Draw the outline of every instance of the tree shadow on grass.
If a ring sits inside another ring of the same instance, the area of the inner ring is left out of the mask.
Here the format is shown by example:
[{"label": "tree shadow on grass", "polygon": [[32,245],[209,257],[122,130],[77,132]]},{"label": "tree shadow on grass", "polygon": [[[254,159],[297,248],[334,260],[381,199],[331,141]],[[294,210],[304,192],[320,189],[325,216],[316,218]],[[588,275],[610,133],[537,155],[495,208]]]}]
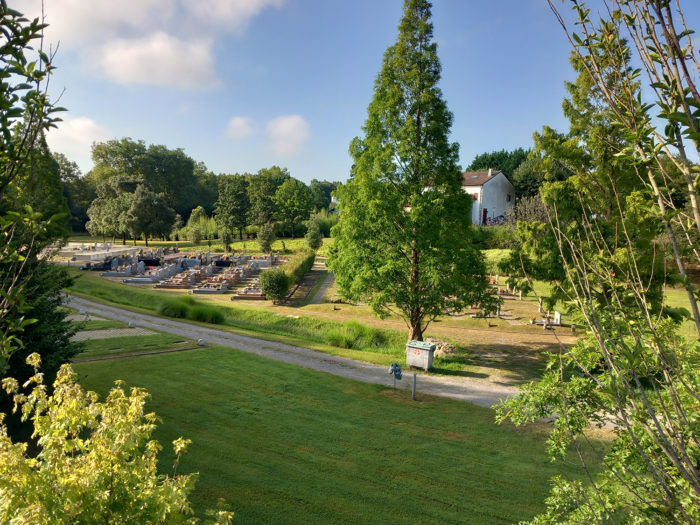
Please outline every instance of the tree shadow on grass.
[{"label": "tree shadow on grass", "polygon": [[523,341],[516,344],[497,344],[471,345],[467,348],[459,346],[456,354],[435,359],[433,371],[443,375],[470,378],[490,378],[495,383],[507,386],[518,386],[541,377],[544,371],[548,358],[548,354],[556,352],[560,349],[559,344],[544,343],[540,341]]}]

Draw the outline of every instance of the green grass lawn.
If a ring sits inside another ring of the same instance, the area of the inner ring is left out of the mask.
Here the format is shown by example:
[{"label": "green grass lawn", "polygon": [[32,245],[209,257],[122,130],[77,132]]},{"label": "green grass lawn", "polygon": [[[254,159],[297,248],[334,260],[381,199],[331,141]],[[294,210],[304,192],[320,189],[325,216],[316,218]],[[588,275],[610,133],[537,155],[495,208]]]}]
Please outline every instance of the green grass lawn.
[{"label": "green grass lawn", "polygon": [[[70,290],[81,295],[157,314],[160,306],[166,301],[176,299],[191,301],[199,307],[223,312],[223,321],[219,327],[233,329],[240,333],[301,345],[336,355],[383,364],[388,364],[404,354],[405,334],[395,331],[367,327],[356,322],[347,323],[322,320],[304,316],[296,318],[277,314],[261,308],[249,308],[227,304],[213,304],[205,299],[193,299],[180,293],[170,293],[157,290],[125,285],[107,280],[90,273],[82,272]],[[70,269],[74,274],[78,270]]]},{"label": "green grass lawn", "polygon": [[511,523],[530,518],[544,509],[543,502],[549,490],[548,480],[555,474],[582,476],[578,468],[566,463],[550,463],[543,446],[545,424],[519,429],[494,424],[494,411],[466,403],[420,396],[414,403],[407,392],[361,383],[228,349],[217,347],[187,352],[75,364],[82,385],[104,395],[115,379],[125,379],[130,386],[145,387],[153,396],[147,408],[156,412],[161,420],[154,437],[164,445],[160,463],[162,471],[170,473],[173,460],[170,442],[181,435],[194,441],[181,463],[178,472],[200,472],[192,500],[198,515],[224,497],[235,512],[235,523],[461,523],[480,524]]},{"label": "green grass lawn", "polygon": [[126,328],[128,326],[126,323],[118,321],[105,319],[98,320],[78,321],[71,321],[78,326],[80,331],[90,331],[110,329]]},{"label": "green grass lawn", "polygon": [[139,335],[89,340],[83,341],[84,349],[81,353],[76,356],[76,360],[100,357],[165,350],[181,348],[187,348],[197,345],[194,341],[186,339],[180,336],[170,334],[158,333],[151,335]]},{"label": "green grass lawn", "polygon": [[[306,306],[309,315],[300,315],[301,310],[260,305],[243,305],[231,303],[229,296],[196,298],[178,291],[164,291],[142,286],[127,285],[102,278],[94,273],[68,269],[79,277],[69,291],[79,295],[120,305],[127,308],[170,315],[178,315],[178,308],[162,308],[169,302],[193,302],[186,309],[192,315],[197,308],[198,316],[180,315],[191,320],[204,321],[216,313],[218,326],[246,335],[303,346],[331,354],[384,365],[404,358],[405,352],[406,332],[402,325],[383,326],[370,311],[368,307],[343,305],[338,312],[333,312],[330,304]],[[467,316],[458,319],[446,318],[432,325],[434,330],[442,326],[440,339],[453,342],[459,349],[457,354],[436,359],[432,374],[469,376],[484,373],[475,353],[484,352],[491,355],[494,349],[488,344],[471,342],[462,344],[451,336],[450,327],[503,330],[507,332],[541,332],[539,328],[527,324],[527,317],[537,310],[533,298],[522,301],[508,301],[509,314],[523,320],[521,325],[514,326],[504,320],[488,319],[473,319]],[[504,365],[489,361],[490,374],[497,370],[505,370],[510,378],[520,382],[538,376],[545,362],[528,352],[527,359],[506,360]],[[330,319],[323,313],[331,313],[335,319]],[[501,344],[495,350],[502,351]]]}]

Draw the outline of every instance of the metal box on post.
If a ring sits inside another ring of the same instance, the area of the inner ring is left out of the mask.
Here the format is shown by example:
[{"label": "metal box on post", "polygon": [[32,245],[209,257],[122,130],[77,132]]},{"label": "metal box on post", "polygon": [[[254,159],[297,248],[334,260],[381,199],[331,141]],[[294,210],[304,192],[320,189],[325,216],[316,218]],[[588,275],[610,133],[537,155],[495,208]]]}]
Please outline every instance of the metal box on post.
[{"label": "metal box on post", "polygon": [[421,341],[410,340],[406,346],[406,365],[409,367],[414,367],[421,368],[427,371],[432,368],[433,357],[436,346],[433,344]]}]

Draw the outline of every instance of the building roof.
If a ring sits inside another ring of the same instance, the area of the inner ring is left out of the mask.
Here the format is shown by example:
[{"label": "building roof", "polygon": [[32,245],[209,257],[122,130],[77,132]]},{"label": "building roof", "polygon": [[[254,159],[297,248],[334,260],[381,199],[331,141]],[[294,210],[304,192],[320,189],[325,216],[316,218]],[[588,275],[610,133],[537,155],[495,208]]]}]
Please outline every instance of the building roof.
[{"label": "building roof", "polygon": [[494,170],[490,169],[486,171],[481,171],[463,172],[463,186],[481,186],[502,172],[501,170]]}]

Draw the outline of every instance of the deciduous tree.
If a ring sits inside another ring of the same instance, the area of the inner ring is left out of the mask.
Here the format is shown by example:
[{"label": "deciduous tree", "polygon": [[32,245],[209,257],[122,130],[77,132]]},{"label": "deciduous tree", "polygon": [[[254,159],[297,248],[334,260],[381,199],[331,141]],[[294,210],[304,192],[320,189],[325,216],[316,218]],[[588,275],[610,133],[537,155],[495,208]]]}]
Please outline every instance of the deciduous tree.
[{"label": "deciduous tree", "polygon": [[292,238],[295,238],[295,226],[302,221],[307,220],[313,208],[313,198],[310,190],[304,183],[296,179],[289,178],[278,188],[275,194],[275,202],[277,205],[277,213],[278,218],[289,223],[292,231]]},{"label": "deciduous tree", "polygon": [[319,212],[324,209],[326,210],[330,209],[332,193],[338,187],[338,182],[320,181],[316,179],[312,179],[310,183],[309,188],[312,194],[315,210]]},{"label": "deciduous tree", "polygon": [[214,212],[216,222],[221,230],[228,232],[230,238],[235,238],[235,231],[238,230],[240,240],[243,241],[243,231],[248,224],[248,216],[250,208],[250,200],[248,194],[248,181],[244,175],[233,174],[235,175],[220,175],[218,178],[218,198],[215,204]]},{"label": "deciduous tree", "polygon": [[286,168],[281,168],[277,166],[270,167],[272,168],[261,169],[257,174],[249,176],[248,196],[250,201],[249,224],[257,225],[259,226],[276,220],[278,216],[278,208],[275,199],[275,195],[278,189],[290,176]]},{"label": "deciduous tree", "polygon": [[503,171],[510,180],[515,171],[528,157],[528,151],[522,148],[518,148],[512,151],[502,150],[477,155],[467,169],[471,171],[486,170],[490,168]]},{"label": "deciduous tree", "polygon": [[407,323],[410,339],[422,340],[425,329],[431,321],[450,310],[461,310],[465,305],[489,302],[483,257],[471,244],[470,199],[461,189],[462,174],[458,166],[458,145],[448,140],[452,117],[438,87],[440,68],[431,20],[431,4],[425,0],[405,0],[397,41],[385,52],[382,68],[375,82],[375,91],[364,128],[364,137],[353,139],[350,150],[355,165],[352,179],[338,190],[340,203],[340,220],[333,230],[335,250],[328,261],[342,291],[347,297],[368,302],[379,315],[395,310]]},{"label": "deciduous tree", "polygon": [[44,132],[52,126],[57,119],[54,112],[60,109],[51,105],[46,94],[46,88],[53,69],[51,58],[39,46],[37,50],[30,47],[39,43],[44,25],[40,20],[27,20],[21,13],[9,8],[3,0],[0,4],[0,29],[2,33],[2,45],[0,49],[0,61],[4,65],[0,70],[0,313],[0,374],[6,369],[7,358],[22,347],[21,337],[23,330],[33,322],[28,313],[32,306],[25,301],[25,292],[30,283],[37,254],[54,239],[50,235],[60,227],[62,219],[45,215],[33,209],[29,201],[17,198],[23,193],[19,182],[31,169],[33,149]]},{"label": "deciduous tree", "polygon": [[[549,446],[553,457],[561,457],[569,445],[581,451],[587,441],[582,438],[591,424],[611,424],[617,436],[599,474],[589,473],[588,484],[557,478],[545,513],[533,523],[628,523],[671,524],[700,522],[700,424],[698,419],[700,394],[700,317],[697,306],[698,292],[688,277],[684,264],[698,261],[700,216],[697,206],[695,168],[688,155],[700,152],[700,97],[697,80],[700,68],[679,2],[650,0],[612,0],[605,15],[595,21],[584,2],[570,1],[577,20],[577,34],[571,33],[553,1],[549,3],[566,29],[574,50],[574,65],[580,76],[569,88],[571,98],[564,104],[571,124],[569,140],[541,141],[550,156],[571,166],[575,174],[565,181],[544,185],[542,194],[550,212],[547,230],[540,228],[540,240],[530,236],[532,247],[544,248],[543,254],[557,254],[561,278],[559,288],[590,331],[585,338],[553,358],[542,381],[527,386],[519,397],[505,404],[499,414],[517,423],[555,415]],[[670,281],[680,283],[686,290],[694,331],[678,330],[679,311],[666,305],[662,288]],[[683,198],[678,198],[678,173],[685,184]],[[674,263],[678,271],[672,274],[666,260]],[[645,74],[650,90],[641,89]]]},{"label": "deciduous tree", "polygon": [[130,200],[130,206],[126,214],[126,227],[132,234],[135,238],[143,236],[145,240],[145,245],[148,246],[148,240],[151,235],[157,235],[164,237],[170,232],[175,216],[174,211],[168,206],[166,196],[161,193],[157,194],[149,190],[144,185],[139,184]]}]

